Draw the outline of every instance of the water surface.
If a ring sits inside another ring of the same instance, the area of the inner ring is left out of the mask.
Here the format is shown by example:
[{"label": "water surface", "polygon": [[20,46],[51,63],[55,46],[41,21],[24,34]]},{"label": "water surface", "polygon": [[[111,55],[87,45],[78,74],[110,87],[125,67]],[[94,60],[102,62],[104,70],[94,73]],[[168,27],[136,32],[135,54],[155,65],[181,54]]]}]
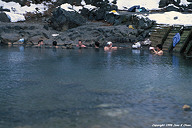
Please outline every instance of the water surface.
[{"label": "water surface", "polygon": [[148,128],[155,124],[164,124],[168,123],[177,124],[190,124],[192,119],[192,112],[186,112],[182,110],[182,105],[187,104],[192,105],[191,94],[192,86],[192,68],[191,64],[192,60],[186,59],[181,56],[166,53],[162,56],[158,56],[152,55],[148,50],[141,50],[123,49],[112,52],[104,52],[103,49],[98,50],[92,49],[74,49],[70,50],[64,49],[44,49],[32,48],[12,47],[0,47],[0,127],[3,128]]}]

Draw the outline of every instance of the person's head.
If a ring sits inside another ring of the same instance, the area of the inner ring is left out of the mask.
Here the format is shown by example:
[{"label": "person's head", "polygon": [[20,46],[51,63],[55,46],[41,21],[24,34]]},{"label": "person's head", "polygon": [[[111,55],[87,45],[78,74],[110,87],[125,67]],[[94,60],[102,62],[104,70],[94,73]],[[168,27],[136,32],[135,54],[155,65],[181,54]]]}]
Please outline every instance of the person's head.
[{"label": "person's head", "polygon": [[38,43],[38,45],[43,45],[43,40],[39,40]]},{"label": "person's head", "polygon": [[78,42],[79,45],[82,45],[82,41],[80,39]]},{"label": "person's head", "polygon": [[107,41],[107,46],[110,47],[112,47],[112,42],[110,40],[108,43]]},{"label": "person's head", "polygon": [[162,46],[163,45],[160,44],[156,45],[158,51],[162,50]]},{"label": "person's head", "polygon": [[99,47],[100,45],[100,44],[97,40],[95,43],[95,47]]},{"label": "person's head", "polygon": [[57,46],[57,42],[55,41],[53,41],[52,44],[53,46]]}]

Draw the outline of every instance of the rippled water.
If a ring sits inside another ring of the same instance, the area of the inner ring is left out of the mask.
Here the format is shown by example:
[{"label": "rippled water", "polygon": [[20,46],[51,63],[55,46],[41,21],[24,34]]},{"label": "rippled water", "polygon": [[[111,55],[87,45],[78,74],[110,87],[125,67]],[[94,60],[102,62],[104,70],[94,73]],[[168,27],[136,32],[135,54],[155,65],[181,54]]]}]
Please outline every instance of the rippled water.
[{"label": "rippled water", "polygon": [[101,48],[100,50],[90,49],[75,49],[71,50],[55,49],[22,48],[16,47],[17,48],[0,47],[0,128],[148,128],[155,124],[164,124],[168,123],[177,124],[191,123],[192,117],[192,111],[186,112],[182,110],[182,105],[187,104],[192,105],[192,85],[192,66],[191,64],[192,60],[186,59],[181,56],[177,55],[166,54],[162,56],[151,55],[148,50],[141,50],[123,49],[112,52],[104,52]]}]

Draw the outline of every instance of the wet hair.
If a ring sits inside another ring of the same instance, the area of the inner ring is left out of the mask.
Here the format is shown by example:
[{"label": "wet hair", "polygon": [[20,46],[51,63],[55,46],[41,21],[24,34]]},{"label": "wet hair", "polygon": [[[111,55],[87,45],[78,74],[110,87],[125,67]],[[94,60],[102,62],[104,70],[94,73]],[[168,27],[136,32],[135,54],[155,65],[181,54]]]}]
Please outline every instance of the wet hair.
[{"label": "wet hair", "polygon": [[78,40],[81,41],[83,40]]},{"label": "wet hair", "polygon": [[156,47],[158,47],[161,51],[162,49],[162,45],[161,44],[157,44]]},{"label": "wet hair", "polygon": [[53,41],[52,44],[53,46],[57,46],[57,42],[55,41]]},{"label": "wet hair", "polygon": [[43,41],[44,40],[40,40],[39,39],[38,44]]},{"label": "wet hair", "polygon": [[100,45],[100,44],[97,40],[95,43],[95,46],[99,47]]}]

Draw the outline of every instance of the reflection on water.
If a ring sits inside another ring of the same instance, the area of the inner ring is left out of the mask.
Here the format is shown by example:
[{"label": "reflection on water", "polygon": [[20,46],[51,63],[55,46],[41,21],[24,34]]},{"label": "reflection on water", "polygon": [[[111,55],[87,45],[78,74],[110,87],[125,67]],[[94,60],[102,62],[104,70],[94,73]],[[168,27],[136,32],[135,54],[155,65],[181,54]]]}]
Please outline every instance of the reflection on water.
[{"label": "reflection on water", "polygon": [[175,123],[191,123],[191,112],[183,112],[182,107],[185,104],[192,105],[191,96],[192,84],[192,73],[191,60],[186,60],[179,56],[169,55],[160,56],[152,55],[149,51],[141,50],[124,49],[110,52],[104,52],[102,48],[98,50],[92,49],[73,49],[69,50],[59,49],[49,49],[27,48],[23,49],[19,47],[13,48],[8,48],[0,47],[0,120],[0,127],[5,128],[85,128],[143,128],[150,127],[154,124]]}]

